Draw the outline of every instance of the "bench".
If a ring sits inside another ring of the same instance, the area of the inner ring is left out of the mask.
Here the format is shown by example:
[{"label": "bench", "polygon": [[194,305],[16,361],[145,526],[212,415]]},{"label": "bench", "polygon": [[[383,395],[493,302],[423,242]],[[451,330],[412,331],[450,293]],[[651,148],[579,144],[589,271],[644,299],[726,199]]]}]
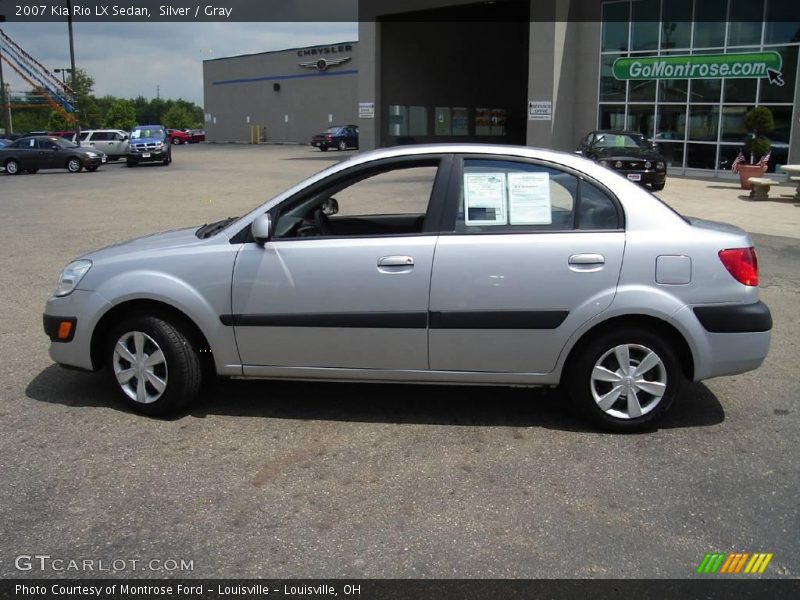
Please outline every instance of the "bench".
[{"label": "bench", "polygon": [[757,177],[751,177],[747,179],[751,186],[751,190],[749,195],[752,200],[759,200],[768,199],[769,197],[768,193],[771,186],[780,183],[778,182],[767,178]]}]

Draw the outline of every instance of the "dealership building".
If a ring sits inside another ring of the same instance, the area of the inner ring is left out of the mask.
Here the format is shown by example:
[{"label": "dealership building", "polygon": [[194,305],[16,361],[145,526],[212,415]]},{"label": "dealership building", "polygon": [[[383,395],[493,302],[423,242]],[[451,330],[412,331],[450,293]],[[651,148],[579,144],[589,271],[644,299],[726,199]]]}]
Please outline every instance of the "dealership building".
[{"label": "dealership building", "polygon": [[204,61],[204,84],[207,138],[211,141],[309,142],[311,136],[331,125],[358,124],[362,149],[409,143],[448,142],[505,143],[574,150],[581,138],[593,129],[624,129],[640,131],[658,143],[674,174],[726,175],[748,136],[744,115],[755,106],[769,107],[774,119],[770,166],[800,162],[798,51],[800,44],[800,3],[783,0],[501,0],[477,3],[440,0],[385,0],[379,3],[361,3],[358,43],[333,41],[327,45]]}]

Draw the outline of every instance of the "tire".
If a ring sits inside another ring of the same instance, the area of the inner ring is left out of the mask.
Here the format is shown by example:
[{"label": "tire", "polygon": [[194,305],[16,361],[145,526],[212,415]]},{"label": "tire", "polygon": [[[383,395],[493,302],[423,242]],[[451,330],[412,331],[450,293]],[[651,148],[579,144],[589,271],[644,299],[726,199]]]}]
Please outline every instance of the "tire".
[{"label": "tire", "polygon": [[[650,428],[667,413],[684,383],[684,378],[673,347],[662,335],[634,327],[624,327],[600,335],[576,350],[565,371],[564,380],[568,393],[576,410],[601,428],[616,432],[635,432]],[[646,360],[648,368],[639,374],[634,370]],[[620,368],[625,363],[633,372]],[[633,392],[635,401],[628,397]]]},{"label": "tire", "polygon": [[5,164],[5,172],[10,175],[16,175],[20,173],[20,167],[18,162],[13,159],[9,159]]},{"label": "tire", "polygon": [[130,168],[136,165],[136,163],[134,161],[126,160],[126,165],[129,169]]},{"label": "tire", "polygon": [[39,169],[35,168],[36,169],[26,169],[27,173],[31,174],[35,174],[37,173]]},{"label": "tire", "polygon": [[182,141],[181,139],[177,137],[173,137],[172,140],[172,144],[175,145],[179,145],[183,142]]},{"label": "tire", "polygon": [[164,166],[168,166],[170,165],[172,161],[171,155],[170,153],[164,161],[163,160],[163,164]]},{"label": "tire", "polygon": [[347,150],[347,145],[345,141],[343,140],[341,140],[338,144],[338,149],[339,151],[343,151]]},{"label": "tire", "polygon": [[325,152],[328,150],[328,146],[324,145],[320,145],[319,147],[320,151]]},{"label": "tire", "polygon": [[[118,394],[127,405],[137,412],[153,416],[166,416],[183,410],[199,396],[202,383],[202,367],[198,352],[188,337],[177,327],[163,318],[141,314],[129,317],[109,332],[105,352],[106,364],[109,376]],[[137,356],[141,366],[136,365]]]},{"label": "tire", "polygon": [[80,159],[73,157],[68,160],[66,166],[67,170],[71,173],[78,173],[83,169],[83,165]]},{"label": "tire", "polygon": [[654,191],[661,191],[664,189],[665,185],[665,183],[660,183],[662,184],[653,184],[652,189]]}]

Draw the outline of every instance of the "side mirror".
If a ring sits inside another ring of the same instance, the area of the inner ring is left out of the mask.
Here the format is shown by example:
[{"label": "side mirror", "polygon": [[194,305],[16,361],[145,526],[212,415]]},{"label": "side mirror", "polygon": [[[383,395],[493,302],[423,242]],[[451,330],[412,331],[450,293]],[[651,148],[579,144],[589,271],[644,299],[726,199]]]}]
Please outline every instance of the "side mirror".
[{"label": "side mirror", "polygon": [[576,150],[575,153],[579,155],[583,155],[583,150],[579,149],[580,150]]},{"label": "side mirror", "polygon": [[327,199],[323,202],[321,207],[322,211],[326,216],[330,216],[334,215],[338,213],[339,209],[338,201],[333,197]]},{"label": "side mirror", "polygon": [[129,139],[129,136],[128,135],[124,135],[122,138],[123,142],[124,141]]},{"label": "side mirror", "polygon": [[269,241],[271,233],[271,219],[270,214],[266,213],[256,217],[251,226],[252,237],[256,243],[263,246],[265,244]]}]

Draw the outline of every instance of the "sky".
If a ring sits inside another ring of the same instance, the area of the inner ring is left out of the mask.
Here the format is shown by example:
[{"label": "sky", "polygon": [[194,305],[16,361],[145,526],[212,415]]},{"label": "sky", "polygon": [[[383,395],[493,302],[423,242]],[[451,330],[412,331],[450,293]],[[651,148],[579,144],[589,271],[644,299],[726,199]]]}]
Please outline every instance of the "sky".
[{"label": "sky", "polygon": [[[310,22],[277,23],[273,22],[241,23],[212,22],[202,23],[103,23],[75,22],[73,26],[76,67],[86,71],[95,79],[94,94],[99,97],[106,95],[129,98],[140,96],[153,99],[158,93],[161,98],[182,98],[203,106],[202,60],[310,45],[325,45],[337,42],[358,40],[358,24],[341,22],[318,23]],[[67,24],[62,22],[26,23],[7,22],[3,24],[3,31],[33,57],[50,69],[70,67]],[[3,74],[13,91],[27,91],[30,87],[4,63]]]}]

